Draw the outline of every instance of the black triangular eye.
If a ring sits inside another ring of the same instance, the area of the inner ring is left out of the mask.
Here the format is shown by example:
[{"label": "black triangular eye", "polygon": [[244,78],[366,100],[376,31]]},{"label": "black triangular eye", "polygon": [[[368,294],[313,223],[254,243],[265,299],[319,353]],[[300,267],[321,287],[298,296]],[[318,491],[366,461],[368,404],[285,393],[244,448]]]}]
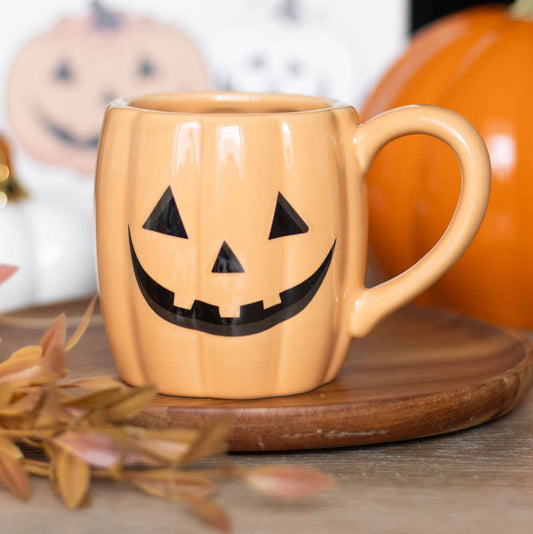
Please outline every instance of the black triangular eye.
[{"label": "black triangular eye", "polygon": [[309,230],[308,226],[283,196],[281,193],[278,193],[277,201],[273,220],[270,232],[269,239],[273,239],[285,236],[304,233]]},{"label": "black triangular eye", "polygon": [[58,66],[55,71],[54,76],[55,80],[60,81],[66,82],[72,80],[73,74],[69,64],[67,61],[62,61]]},{"label": "black triangular eye", "polygon": [[157,232],[173,236],[187,239],[188,237],[181,218],[173,195],[170,186],[169,186],[163,194],[161,198],[144,224],[143,228]]}]

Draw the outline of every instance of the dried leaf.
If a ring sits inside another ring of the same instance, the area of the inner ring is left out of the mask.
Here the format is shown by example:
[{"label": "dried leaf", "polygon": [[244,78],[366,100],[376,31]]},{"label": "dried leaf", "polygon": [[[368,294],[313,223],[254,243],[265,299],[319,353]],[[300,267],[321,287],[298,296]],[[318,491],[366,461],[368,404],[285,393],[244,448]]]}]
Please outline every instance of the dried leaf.
[{"label": "dried leaf", "polygon": [[40,408],[38,416],[35,424],[36,428],[52,426],[57,422],[59,413],[59,399],[56,390],[50,388],[44,395],[44,399]]},{"label": "dried leaf", "polygon": [[43,366],[41,361],[33,363],[28,359],[7,360],[0,364],[0,385],[5,384],[13,388],[20,388],[26,386],[34,386],[52,383],[58,379],[59,375],[51,370]]},{"label": "dried leaf", "polygon": [[40,356],[38,357],[28,358],[28,357],[12,359],[8,359],[0,363],[0,380],[3,382],[9,382],[16,379],[19,374],[25,372],[29,369],[40,366],[41,362]]},{"label": "dried leaf", "polygon": [[[118,428],[108,427],[100,429],[84,429],[68,431],[54,439],[57,444],[69,450],[93,466],[100,468],[110,468],[115,466],[120,462],[124,465],[142,464],[149,465],[174,465],[178,463],[190,447],[189,443],[183,443],[171,441],[152,439],[144,429],[126,426],[122,426]],[[184,436],[189,439],[189,433],[185,431]]]},{"label": "dried leaf", "polygon": [[255,488],[265,493],[276,496],[282,497],[299,498],[308,497],[333,487],[335,484],[335,479],[330,475],[320,471],[309,468],[287,465],[269,465],[251,469],[246,472],[244,476],[245,480]]},{"label": "dried leaf", "polygon": [[29,438],[28,437],[20,438],[21,441],[25,444],[32,448],[37,449],[41,448],[41,441],[35,435],[35,439]]},{"label": "dried leaf", "polygon": [[147,385],[139,388],[130,388],[126,391],[122,393],[121,398],[108,406],[106,412],[107,417],[112,421],[118,421],[133,417],[139,413],[149,405],[155,396],[157,392],[156,386],[152,385]]},{"label": "dried leaf", "polygon": [[66,315],[63,313],[56,318],[45,333],[41,340],[42,354],[44,356],[49,348],[55,346],[64,346],[66,337]]},{"label": "dried leaf", "polygon": [[22,462],[25,469],[29,473],[37,476],[46,477],[50,477],[51,471],[50,464],[47,462],[36,460],[24,458]]},{"label": "dried leaf", "polygon": [[4,385],[0,385],[0,409],[4,408],[4,407],[10,403],[13,397],[14,393],[14,389],[8,384],[2,384]]},{"label": "dried leaf", "polygon": [[214,454],[218,454],[224,452],[227,448],[225,441],[231,428],[231,419],[219,419],[200,431],[198,439],[192,444],[188,452],[182,460],[184,462],[189,462]]},{"label": "dried leaf", "polygon": [[197,497],[186,495],[182,495],[182,500],[186,501],[200,517],[212,526],[223,532],[231,532],[231,522],[229,517],[225,510],[219,505],[212,501]]},{"label": "dried leaf", "polygon": [[70,407],[84,409],[92,409],[108,405],[110,403],[119,397],[122,391],[122,388],[113,387],[113,388],[98,390],[87,394],[69,398],[63,401],[63,404]]},{"label": "dried leaf", "polygon": [[58,448],[53,459],[55,477],[58,491],[69,508],[75,508],[80,506],[84,500],[89,488],[90,480],[90,470],[87,463],[72,453],[62,448]]},{"label": "dried leaf", "polygon": [[50,346],[47,351],[43,355],[43,366],[51,370],[58,377],[64,376],[66,373],[65,364],[66,366],[66,350],[64,346],[58,345]]},{"label": "dried leaf", "polygon": [[112,378],[108,377],[89,377],[91,378],[79,379],[62,385],[62,387],[69,388],[77,388],[90,390],[94,390],[98,391],[104,389],[120,388],[124,389],[128,386]]},{"label": "dried leaf", "polygon": [[65,318],[63,314],[53,324],[43,338],[41,347],[29,346],[16,351],[9,359],[0,364],[0,383],[7,383],[12,387],[21,387],[27,385],[38,385],[55,381],[64,369],[64,355],[61,359],[62,348],[59,343],[64,336],[62,330],[64,331]]},{"label": "dried leaf", "polygon": [[55,388],[51,388],[45,392],[44,399],[41,404],[37,418],[34,424],[35,428],[52,428],[62,424],[72,423],[74,421],[78,418],[80,414],[74,410],[69,409],[63,406],[60,401],[60,390]]},{"label": "dried leaf", "polygon": [[22,453],[18,447],[7,438],[0,436],[0,455],[7,455],[15,459],[19,459],[23,457]]},{"label": "dried leaf", "polygon": [[69,392],[68,389],[58,385],[59,384],[54,384],[54,389],[57,391],[59,399],[62,401],[65,401],[73,397],[72,393]]},{"label": "dried leaf", "polygon": [[18,269],[18,267],[9,265],[0,265],[0,284],[2,283],[11,277]]},{"label": "dried leaf", "polygon": [[188,452],[191,446],[189,442],[172,441],[161,439],[155,439],[151,438],[147,435],[130,440],[124,459],[125,463],[130,464],[140,462],[150,465],[179,465]]},{"label": "dried leaf", "polygon": [[212,494],[215,489],[214,483],[205,477],[194,473],[172,470],[166,469],[159,469],[135,471],[125,472],[126,479],[131,482],[144,491],[157,497],[172,500],[181,499],[184,493],[204,498]]},{"label": "dried leaf", "polygon": [[19,417],[19,416],[31,413],[36,407],[40,401],[42,396],[42,392],[37,390],[38,391],[31,391],[25,394],[17,400],[6,406],[0,410],[0,416],[9,417]]},{"label": "dried leaf", "polygon": [[76,330],[68,341],[66,345],[66,350],[68,351],[72,349],[79,341],[85,332],[90,323],[91,318],[97,298],[96,294],[91,301],[84,314]]},{"label": "dried leaf", "polygon": [[121,456],[121,452],[117,444],[113,438],[107,434],[90,430],[67,431],[54,439],[54,443],[61,448],[70,452],[91,466],[98,468],[111,468],[119,462]]},{"label": "dried leaf", "polygon": [[39,361],[42,354],[42,347],[39,345],[31,345],[20,348],[16,352],[12,353],[9,359],[11,360],[20,359],[30,359],[36,362]]},{"label": "dried leaf", "polygon": [[105,426],[109,424],[109,421],[106,415],[105,407],[100,408],[96,408],[87,412],[86,413],[86,418],[89,427],[96,428],[100,428]]},{"label": "dried leaf", "polygon": [[15,458],[9,453],[0,453],[0,478],[8,490],[15,496],[21,500],[28,500],[30,496],[30,484],[28,475],[23,466],[20,458]]}]

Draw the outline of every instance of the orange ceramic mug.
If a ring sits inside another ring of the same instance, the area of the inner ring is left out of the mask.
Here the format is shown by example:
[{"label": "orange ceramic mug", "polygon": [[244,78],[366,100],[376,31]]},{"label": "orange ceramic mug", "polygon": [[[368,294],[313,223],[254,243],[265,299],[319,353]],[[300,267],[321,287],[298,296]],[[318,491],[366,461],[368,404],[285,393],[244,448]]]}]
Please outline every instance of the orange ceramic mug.
[{"label": "orange ceramic mug", "polygon": [[[366,335],[381,318],[413,299],[443,274],[467,248],[480,224],[489,199],[490,177],[488,154],[479,133],[464,118],[451,111],[431,106],[414,106],[391,110],[361,125],[353,107],[319,98],[274,94],[200,93],[150,96],[112,104],[106,114],[99,154],[96,189],[98,260],[102,310],[111,349],[122,378],[132,384],[156,383],[161,392],[174,395],[240,398],[293,394],[307,391],[336,378],[353,337]],[[411,269],[371,290],[364,287],[366,255],[366,216],[364,175],[377,151],[387,142],[401,135],[424,133],[443,139],[454,150],[462,167],[463,187],[452,222],[436,246]]]}]

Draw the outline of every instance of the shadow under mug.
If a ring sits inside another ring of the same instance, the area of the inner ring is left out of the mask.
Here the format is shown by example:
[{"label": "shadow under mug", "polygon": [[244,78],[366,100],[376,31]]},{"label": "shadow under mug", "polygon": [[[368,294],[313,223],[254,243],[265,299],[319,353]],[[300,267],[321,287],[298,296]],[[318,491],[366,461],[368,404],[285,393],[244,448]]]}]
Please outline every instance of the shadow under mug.
[{"label": "shadow under mug", "polygon": [[[96,186],[98,264],[102,311],[110,346],[122,379],[132,384],[155,383],[163,394],[227,398],[245,398],[293,394],[308,391],[336,378],[353,337],[366,335],[380,319],[410,301],[432,284],[460,257],[475,235],[485,211],[490,191],[490,167],[486,147],[474,127],[456,112],[432,106],[410,106],[389,111],[361,124],[352,106],[320,98],[300,96],[227,92],[157,95],[113,103],[106,112],[99,153]],[[414,133],[430,134],[447,143],[456,154],[462,170],[462,191],[451,223],[438,243],[420,261],[399,276],[370,289],[364,287],[367,224],[364,175],[378,150],[391,139]]]}]

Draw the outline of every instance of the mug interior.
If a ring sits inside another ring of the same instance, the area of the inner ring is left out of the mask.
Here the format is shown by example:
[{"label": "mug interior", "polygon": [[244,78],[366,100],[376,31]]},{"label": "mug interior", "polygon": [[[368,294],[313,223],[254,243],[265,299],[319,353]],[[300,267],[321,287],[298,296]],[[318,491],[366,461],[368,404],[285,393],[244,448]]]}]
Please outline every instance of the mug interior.
[{"label": "mug interior", "polygon": [[127,102],[127,106],[147,111],[173,113],[208,114],[266,114],[303,113],[325,111],[338,107],[343,107],[345,104],[324,98],[298,95],[227,92],[206,92],[202,93],[182,93],[151,95],[133,99]]}]

